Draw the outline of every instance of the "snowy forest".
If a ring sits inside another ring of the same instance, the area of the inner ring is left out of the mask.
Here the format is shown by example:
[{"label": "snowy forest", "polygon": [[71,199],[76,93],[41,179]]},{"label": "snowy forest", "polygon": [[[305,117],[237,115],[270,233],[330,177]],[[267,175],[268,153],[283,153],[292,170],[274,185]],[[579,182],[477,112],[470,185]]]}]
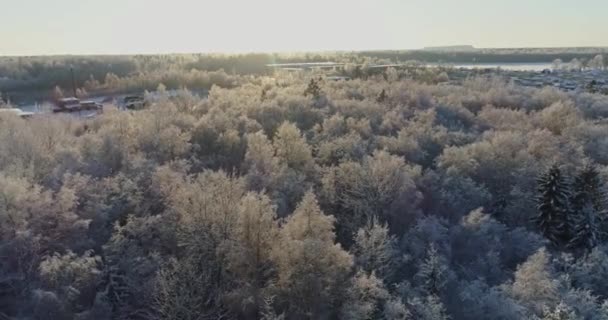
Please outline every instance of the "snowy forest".
[{"label": "snowy forest", "polygon": [[566,92],[551,88],[521,87],[491,75],[472,77],[460,83],[445,82],[447,75],[426,70],[417,78],[389,68],[385,72],[335,81],[313,72],[229,75],[219,70],[220,80],[207,79],[208,95],[193,94],[194,81],[170,95],[159,87],[159,98],[142,110],[130,111],[108,108],[92,120],[61,115],[37,116],[25,120],[11,114],[0,114],[0,320],[160,319],[174,320],[255,319],[515,320],[608,320],[608,207],[605,190],[608,172],[608,95]]}]

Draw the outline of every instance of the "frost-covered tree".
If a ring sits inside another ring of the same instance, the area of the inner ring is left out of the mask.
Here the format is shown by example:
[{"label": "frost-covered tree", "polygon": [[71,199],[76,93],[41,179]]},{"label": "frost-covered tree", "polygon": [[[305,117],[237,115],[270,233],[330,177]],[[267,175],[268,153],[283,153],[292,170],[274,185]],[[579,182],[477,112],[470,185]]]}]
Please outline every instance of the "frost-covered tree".
[{"label": "frost-covered tree", "polygon": [[384,307],[383,312],[384,319],[389,320],[406,320],[411,319],[412,314],[406,305],[399,299],[393,297],[385,303]]},{"label": "frost-covered tree", "polygon": [[76,91],[76,97],[80,98],[81,99],[86,99],[84,98],[88,97],[88,93],[85,88],[77,88]]},{"label": "frost-covered tree", "polygon": [[338,231],[340,240],[348,243],[356,232],[369,220],[375,217],[381,222],[388,222],[394,232],[400,232],[415,219],[421,197],[414,180],[420,173],[420,167],[407,165],[403,160],[384,151],[377,151],[372,155],[364,158],[362,164],[352,161],[346,162],[328,170],[322,179],[324,200],[333,203],[333,211],[337,217],[340,227]]},{"label": "frost-covered tree", "polygon": [[227,312],[219,303],[217,288],[214,285],[213,275],[200,268],[200,266],[196,259],[188,257],[180,261],[170,260],[166,264],[159,272],[155,282],[154,295],[154,309],[161,319],[174,320],[220,319],[226,316]]},{"label": "frost-covered tree", "polygon": [[570,272],[572,280],[574,286],[591,291],[595,295],[604,298],[608,297],[608,284],[605,280],[608,275],[608,251],[605,245],[600,245],[591,250],[588,254],[581,257],[575,261],[570,265]]},{"label": "frost-covered tree", "polygon": [[396,238],[389,233],[388,226],[377,221],[375,217],[371,219],[364,228],[359,229],[355,237],[355,243],[352,249],[355,259],[356,265],[368,274],[374,274],[381,279],[385,279],[389,280],[393,274],[399,263],[398,250],[396,244]]},{"label": "frost-covered tree", "polygon": [[398,71],[394,68],[392,67],[390,67],[386,69],[385,74],[386,80],[389,82],[394,82],[399,80],[399,75]]},{"label": "frost-covered tree", "polygon": [[339,297],[338,292],[345,289],[349,271],[352,266],[352,257],[335,242],[334,228],[335,218],[325,215],[318,206],[316,198],[312,192],[308,192],[281,229],[279,241],[275,242],[273,252],[273,260],[277,267],[277,273],[278,279],[276,285],[280,293],[279,298],[286,303],[287,314],[296,318],[301,317],[316,319],[323,319],[331,317],[332,311],[331,307]]},{"label": "frost-covered tree", "polygon": [[438,251],[434,244],[431,244],[427,251],[426,259],[420,262],[415,278],[421,289],[428,295],[440,296],[444,291],[451,277],[448,263],[442,255]]},{"label": "frost-covered tree", "polygon": [[483,280],[479,279],[468,283],[461,283],[458,294],[460,298],[453,303],[457,304],[450,309],[456,311],[451,314],[458,315],[454,318],[471,319],[476,319],[480,320],[487,319],[515,320],[525,318],[527,313],[525,308],[519,304],[500,287],[489,287]]},{"label": "frost-covered tree", "polygon": [[271,143],[262,131],[257,133],[246,135],[247,143],[247,149],[243,163],[246,174],[246,179],[248,184],[252,189],[260,191],[265,190],[272,190],[276,185],[277,181],[285,167],[279,163],[279,158],[275,156],[275,151]]},{"label": "frost-covered tree", "polygon": [[[241,230],[239,226],[239,209],[242,199],[245,194],[245,184],[242,178],[233,178],[222,172],[205,171],[193,177],[176,175],[176,181],[172,183],[162,192],[167,203],[166,216],[168,221],[174,221],[173,232],[180,249],[176,262],[169,267],[167,275],[170,279],[177,279],[178,283],[181,276],[189,278],[191,273],[203,278],[205,289],[194,286],[182,293],[187,296],[200,294],[204,290],[205,309],[214,314],[223,312],[225,308],[224,296],[235,287],[230,270],[231,250],[240,248],[229,246]],[[234,261],[235,271],[248,267]],[[264,227],[263,222],[259,227]],[[173,282],[169,281],[168,286]]]},{"label": "frost-covered tree", "polygon": [[61,99],[64,98],[64,94],[63,91],[59,86],[55,86],[55,87],[53,90],[52,97],[55,102],[57,102]]},{"label": "frost-covered tree", "polygon": [[129,216],[123,226],[116,224],[113,234],[103,248],[105,266],[103,288],[103,296],[110,304],[116,319],[127,319],[131,316],[138,314],[149,314],[152,310],[152,303],[156,292],[154,288],[157,275],[163,264],[163,253],[165,257],[175,247],[175,240],[172,233],[172,224],[161,216],[143,217]]},{"label": "frost-covered tree", "polygon": [[369,319],[376,319],[380,317],[383,303],[389,296],[388,292],[385,288],[382,280],[377,278],[374,274],[369,275],[359,271],[353,278],[346,293],[346,302],[342,307],[340,314],[342,319],[364,320]]},{"label": "frost-covered tree", "polygon": [[41,263],[39,269],[39,275],[41,279],[44,290],[54,293],[63,303],[62,309],[71,313],[77,313],[92,306],[95,301],[97,285],[101,282],[103,275],[101,271],[102,262],[100,256],[93,256],[92,252],[87,252],[79,256],[69,250],[65,255],[55,254],[44,259]]},{"label": "frost-covered tree", "polygon": [[515,278],[510,287],[510,292],[513,298],[529,308],[535,313],[539,315],[547,308],[555,306],[559,301],[558,283],[554,277],[550,259],[550,254],[543,248],[533,255],[525,262],[518,267],[515,273]]},{"label": "frost-covered tree", "polygon": [[311,149],[302,135],[300,130],[293,124],[285,121],[278,129],[273,140],[276,155],[281,162],[285,164],[290,168],[300,171],[309,170],[313,163]]},{"label": "frost-covered tree", "polygon": [[544,245],[544,240],[540,235],[521,228],[511,228],[498,221],[489,214],[484,213],[480,208],[471,212],[461,220],[460,226],[452,229],[450,239],[452,263],[462,269],[460,279],[467,278],[472,281],[483,277],[488,285],[497,285],[512,277],[512,270]]},{"label": "frost-covered tree", "polygon": [[568,64],[568,69],[572,71],[581,71],[581,70],[583,66],[582,62],[577,58],[573,58]]},{"label": "frost-covered tree", "polygon": [[562,67],[563,61],[560,59],[555,59],[552,63],[552,67],[554,71],[560,70]]},{"label": "frost-covered tree", "polygon": [[274,298],[275,297],[270,297],[265,299],[262,312],[261,313],[261,320],[284,320],[285,318],[285,313],[277,314],[272,305]]},{"label": "frost-covered tree", "polygon": [[438,297],[432,295],[424,298],[415,298],[409,301],[409,304],[412,305],[413,313],[413,319],[428,320],[446,320],[451,319],[447,312],[444,305]]},{"label": "frost-covered tree", "polygon": [[604,57],[601,55],[597,55],[587,63],[588,67],[592,69],[600,70],[604,68]]},{"label": "frost-covered tree", "polygon": [[563,303],[559,303],[554,309],[550,310],[546,310],[543,315],[542,320],[582,320],[582,318],[577,315],[569,306]]},{"label": "frost-covered tree", "polygon": [[238,214],[233,237],[230,241],[226,242],[224,248],[227,252],[228,265],[227,270],[236,288],[227,294],[229,300],[239,307],[234,308],[243,310],[243,314],[256,314],[259,307],[264,304],[264,298],[263,289],[271,278],[270,275],[273,270],[273,266],[270,255],[274,242],[278,241],[278,226],[275,220],[276,216],[275,209],[268,197],[260,194],[250,193],[243,197],[239,205]]},{"label": "frost-covered tree", "polygon": [[560,135],[568,130],[568,129],[576,127],[581,121],[580,112],[573,104],[560,101],[552,104],[537,114],[538,120],[541,126],[547,129],[556,135]]}]

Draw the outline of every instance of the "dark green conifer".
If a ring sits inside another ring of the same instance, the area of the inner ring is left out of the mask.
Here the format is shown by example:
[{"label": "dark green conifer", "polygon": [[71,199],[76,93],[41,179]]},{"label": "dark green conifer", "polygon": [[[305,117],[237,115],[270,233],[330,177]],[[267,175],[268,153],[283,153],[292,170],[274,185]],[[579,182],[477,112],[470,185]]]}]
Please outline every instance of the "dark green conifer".
[{"label": "dark green conifer", "polygon": [[569,201],[570,195],[568,182],[557,165],[554,165],[549,171],[541,176],[538,181],[538,191],[539,195],[537,201],[538,214],[535,220],[542,234],[555,245],[560,246],[568,243],[569,239],[569,220],[570,206]]},{"label": "dark green conifer", "polygon": [[378,96],[376,100],[377,102],[381,103],[385,101],[387,97],[386,94],[386,90],[385,92],[384,88]]},{"label": "dark green conifer", "polygon": [[570,241],[569,246],[574,249],[592,250],[598,243],[598,230],[597,215],[595,210],[592,205],[588,204],[578,211],[574,212],[572,220],[572,238]]},{"label": "dark green conifer", "polygon": [[588,165],[580,173],[575,179],[573,187],[573,196],[571,201],[573,213],[572,224],[572,238],[570,242],[571,247],[577,249],[585,249],[589,250],[596,246],[600,237],[600,229],[605,211],[604,206],[605,201],[599,174],[594,166]]},{"label": "dark green conifer", "polygon": [[304,96],[309,96],[309,95],[316,99],[320,97],[321,93],[321,89],[319,84],[319,80],[311,79],[309,83],[307,88],[304,93]]},{"label": "dark green conifer", "polygon": [[266,88],[263,88],[261,92],[260,100],[263,101],[265,101],[267,98],[267,92]]}]

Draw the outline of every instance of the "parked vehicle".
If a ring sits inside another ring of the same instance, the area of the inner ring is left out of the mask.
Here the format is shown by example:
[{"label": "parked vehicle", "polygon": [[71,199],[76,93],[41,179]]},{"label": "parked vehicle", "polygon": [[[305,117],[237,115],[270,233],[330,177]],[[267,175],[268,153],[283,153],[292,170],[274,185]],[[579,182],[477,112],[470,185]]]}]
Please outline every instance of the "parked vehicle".
[{"label": "parked vehicle", "polygon": [[127,109],[133,110],[137,110],[142,109],[147,106],[147,103],[143,96],[136,95],[132,95],[130,96],[126,96],[123,100],[124,107]]},{"label": "parked vehicle", "polygon": [[31,112],[27,112],[17,108],[0,108],[0,114],[5,113],[12,113],[22,118],[28,118],[32,117],[35,113]]},{"label": "parked vehicle", "polygon": [[54,113],[65,112],[69,113],[72,112],[77,112],[85,110],[91,111],[92,110],[100,112],[104,111],[103,110],[103,106],[97,102],[91,101],[81,101],[77,98],[73,97],[64,98],[57,101],[56,106],[53,110]]}]

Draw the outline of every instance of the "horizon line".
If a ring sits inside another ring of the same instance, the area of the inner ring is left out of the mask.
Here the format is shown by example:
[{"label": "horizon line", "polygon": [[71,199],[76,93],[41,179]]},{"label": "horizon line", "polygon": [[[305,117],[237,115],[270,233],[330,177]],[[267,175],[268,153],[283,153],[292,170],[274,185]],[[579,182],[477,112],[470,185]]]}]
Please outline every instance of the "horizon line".
[{"label": "horizon line", "polygon": [[459,44],[461,45],[447,45],[427,46],[420,48],[386,49],[338,49],[334,50],[330,49],[326,50],[288,50],[258,51],[254,50],[250,51],[233,51],[229,50],[225,51],[187,51],[145,52],[109,53],[53,53],[31,54],[4,54],[0,53],[0,57],[4,58],[19,57],[55,57],[78,56],[134,56],[141,55],[145,56],[164,55],[186,55],[193,54],[212,55],[216,54],[229,55],[266,54],[296,54],[319,53],[346,53],[369,52],[391,52],[424,51],[442,51],[441,48],[445,48],[447,52],[470,52],[470,50],[449,50],[453,47],[469,47],[474,50],[478,51],[487,50],[511,50],[534,49],[597,49],[608,50],[608,45],[588,46],[532,46],[528,47],[524,46],[506,47],[501,46],[493,47],[477,47],[473,45]]}]

